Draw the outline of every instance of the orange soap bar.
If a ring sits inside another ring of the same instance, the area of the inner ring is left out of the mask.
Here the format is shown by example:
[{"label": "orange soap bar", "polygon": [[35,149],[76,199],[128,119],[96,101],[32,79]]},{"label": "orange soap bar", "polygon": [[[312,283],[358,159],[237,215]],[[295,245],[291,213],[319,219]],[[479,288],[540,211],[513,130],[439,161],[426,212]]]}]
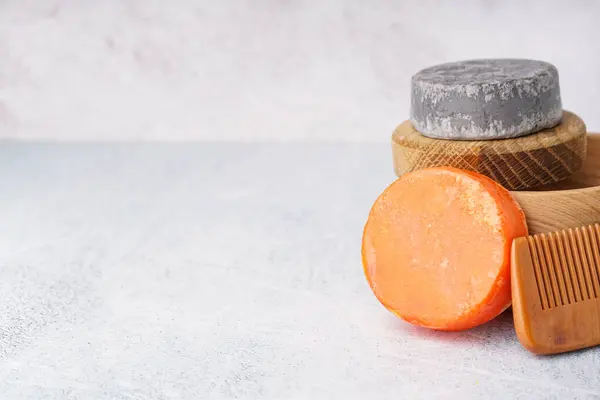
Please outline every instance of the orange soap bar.
[{"label": "orange soap bar", "polygon": [[491,320],[509,307],[511,302],[510,281],[510,253],[513,238],[528,235],[524,213],[508,191],[491,179],[478,173],[447,167],[421,169],[404,175],[389,186],[374,203],[364,229],[362,245],[362,257],[365,275],[374,294],[387,309],[410,323],[438,330],[462,330],[471,328]]}]

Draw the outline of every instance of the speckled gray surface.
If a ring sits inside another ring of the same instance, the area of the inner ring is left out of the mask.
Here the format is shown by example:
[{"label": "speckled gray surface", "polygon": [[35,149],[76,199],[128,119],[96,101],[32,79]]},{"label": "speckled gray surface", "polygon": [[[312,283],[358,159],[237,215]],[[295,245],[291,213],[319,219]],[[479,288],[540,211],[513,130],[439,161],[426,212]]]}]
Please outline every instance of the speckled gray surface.
[{"label": "speckled gray surface", "polygon": [[359,250],[362,226],[373,200],[393,178],[388,145],[344,144],[238,145],[234,144],[54,145],[0,143],[0,305],[0,391],[2,399],[399,399],[518,399],[600,399],[600,350],[596,349],[550,358],[538,358],[527,353],[516,341],[509,313],[473,331],[446,334],[420,330],[398,320],[377,303],[363,279]]},{"label": "speckled gray surface", "polygon": [[419,71],[411,79],[411,100],[410,119],[416,129],[428,137],[449,139],[480,140],[518,137],[557,125],[562,117],[562,107],[558,71],[553,65],[543,61],[522,59],[476,59],[435,65]]}]

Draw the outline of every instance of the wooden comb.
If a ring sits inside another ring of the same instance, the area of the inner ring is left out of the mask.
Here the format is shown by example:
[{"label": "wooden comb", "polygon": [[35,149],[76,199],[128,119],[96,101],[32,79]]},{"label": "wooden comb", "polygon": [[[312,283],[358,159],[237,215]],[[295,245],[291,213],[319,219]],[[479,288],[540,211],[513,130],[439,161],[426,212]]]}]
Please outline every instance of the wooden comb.
[{"label": "wooden comb", "polygon": [[511,276],[513,313],[516,332],[521,344],[532,352],[538,354],[555,354],[590,347],[600,344],[600,224],[596,224],[549,233],[543,233],[514,239],[512,249]]}]

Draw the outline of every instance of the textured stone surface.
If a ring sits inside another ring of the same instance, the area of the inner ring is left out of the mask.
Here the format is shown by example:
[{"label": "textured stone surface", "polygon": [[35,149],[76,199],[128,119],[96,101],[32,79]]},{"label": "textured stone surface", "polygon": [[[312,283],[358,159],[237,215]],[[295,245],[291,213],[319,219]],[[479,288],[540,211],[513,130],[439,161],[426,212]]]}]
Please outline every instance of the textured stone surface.
[{"label": "textured stone surface", "polygon": [[518,59],[490,59],[486,60],[470,60],[437,65],[420,71],[411,78],[412,91],[410,120],[418,131],[429,137],[451,139],[476,139],[480,140],[517,137],[556,125],[560,120],[562,112],[558,72],[554,66],[543,61]]},{"label": "textured stone surface", "polygon": [[0,143],[0,396],[3,400],[136,399],[295,399],[564,399],[600,399],[600,348],[549,358],[533,357],[517,343],[509,312],[481,327],[462,333],[439,333],[414,328],[388,313],[374,298],[363,275],[360,259],[361,231],[374,198],[393,180],[388,144],[254,145],[235,144],[127,145],[24,145]]}]

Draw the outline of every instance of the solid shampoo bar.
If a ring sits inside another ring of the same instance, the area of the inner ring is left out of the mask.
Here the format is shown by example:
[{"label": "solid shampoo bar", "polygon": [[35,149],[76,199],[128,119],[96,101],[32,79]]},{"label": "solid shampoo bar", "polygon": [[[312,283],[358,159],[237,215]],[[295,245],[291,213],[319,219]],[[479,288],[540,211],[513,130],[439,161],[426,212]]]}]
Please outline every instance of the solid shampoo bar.
[{"label": "solid shampoo bar", "polygon": [[410,120],[415,128],[424,135],[432,138],[466,140],[482,140],[518,137],[555,126],[561,121],[562,113],[558,71],[553,65],[542,61],[521,59],[483,59],[456,62],[437,65],[420,71],[412,77],[412,85]]}]

